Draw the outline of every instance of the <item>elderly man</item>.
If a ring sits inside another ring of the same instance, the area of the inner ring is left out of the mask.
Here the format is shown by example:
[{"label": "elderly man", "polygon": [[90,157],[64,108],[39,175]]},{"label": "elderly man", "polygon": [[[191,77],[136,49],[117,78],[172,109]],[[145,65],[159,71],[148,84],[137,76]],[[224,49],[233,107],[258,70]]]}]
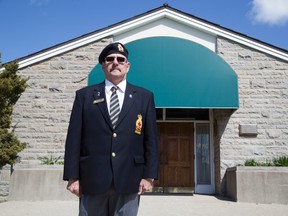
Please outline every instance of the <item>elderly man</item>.
[{"label": "elderly man", "polygon": [[111,43],[103,49],[98,59],[106,78],[104,82],[96,85],[86,87],[77,91],[70,119],[65,149],[64,175],[63,179],[68,181],[67,189],[81,198],[79,216],[118,215],[133,216],[137,215],[140,195],[147,191],[152,189],[154,179],[158,178],[159,153],[157,139],[156,117],[153,93],[143,88],[132,85],[125,80],[130,67],[128,60],[128,50],[120,43]]}]

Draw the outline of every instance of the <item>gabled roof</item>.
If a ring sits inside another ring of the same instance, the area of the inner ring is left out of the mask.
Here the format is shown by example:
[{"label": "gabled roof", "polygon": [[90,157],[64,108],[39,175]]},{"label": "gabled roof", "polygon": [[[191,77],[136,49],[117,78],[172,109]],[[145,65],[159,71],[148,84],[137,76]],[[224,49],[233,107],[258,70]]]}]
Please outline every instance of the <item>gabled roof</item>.
[{"label": "gabled roof", "polygon": [[252,48],[279,58],[288,61],[288,51],[256,39],[208,21],[170,7],[167,3],[162,6],[117,23],[81,36],[65,42],[26,56],[19,59],[19,68],[22,68],[46,59],[82,46],[106,37],[137,28],[142,25],[164,18],[168,18],[191,27],[207,33],[211,35],[220,36]]}]

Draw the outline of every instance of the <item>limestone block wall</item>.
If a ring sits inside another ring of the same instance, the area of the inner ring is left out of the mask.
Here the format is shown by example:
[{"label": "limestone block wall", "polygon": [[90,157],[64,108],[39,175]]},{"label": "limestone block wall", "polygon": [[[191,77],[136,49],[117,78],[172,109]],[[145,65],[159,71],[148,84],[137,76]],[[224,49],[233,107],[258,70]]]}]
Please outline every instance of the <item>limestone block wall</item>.
[{"label": "limestone block wall", "polygon": [[[238,75],[239,99],[240,108],[234,112],[230,110],[214,110],[214,141],[216,192],[221,192],[221,184],[226,168],[241,164],[247,159],[253,158],[264,161],[277,156],[288,155],[288,63],[284,61],[225,39],[217,38],[217,54],[229,64]],[[29,86],[19,100],[15,107],[13,117],[13,123],[16,127],[15,131],[20,140],[28,143],[28,147],[20,154],[22,164],[35,165],[41,163],[41,158],[50,156],[57,157],[63,157],[67,129],[72,106],[76,90],[87,85],[87,77],[89,73],[96,64],[99,53],[106,45],[112,42],[112,38],[106,38],[41,62],[22,69],[19,71],[22,76],[30,78],[28,82]],[[257,136],[239,136],[239,126],[243,124],[252,124],[257,126]]]},{"label": "limestone block wall", "polygon": [[75,91],[87,85],[87,76],[93,68],[98,62],[98,56],[102,49],[108,44],[112,42],[112,38],[108,38],[90,44],[74,50],[22,69],[19,71],[21,76],[25,77],[29,77],[29,86],[20,98],[14,109],[13,120],[13,125],[16,125],[16,134],[22,142],[27,142],[28,146],[20,155],[22,164],[30,164],[35,165],[41,163],[41,158],[51,156],[55,158],[64,156],[64,148],[69,119],[75,95]]},{"label": "limestone block wall", "polygon": [[0,203],[6,201],[7,201],[9,193],[10,178],[11,170],[11,166],[7,165],[1,168],[0,169]]},{"label": "limestone block wall", "polygon": [[[231,66],[238,76],[239,100],[239,109],[232,113],[226,110],[214,110],[214,123],[218,137],[215,137],[215,146],[220,149],[215,149],[219,156],[218,159],[220,162],[218,169],[218,180],[222,178],[227,167],[231,167],[239,164],[243,164],[245,160],[253,158],[260,161],[266,161],[284,155],[288,156],[288,63],[282,60],[254,50],[222,38],[218,38],[217,43],[217,54],[221,57]],[[256,125],[257,129],[257,136],[239,136],[239,125],[248,124]]]}]

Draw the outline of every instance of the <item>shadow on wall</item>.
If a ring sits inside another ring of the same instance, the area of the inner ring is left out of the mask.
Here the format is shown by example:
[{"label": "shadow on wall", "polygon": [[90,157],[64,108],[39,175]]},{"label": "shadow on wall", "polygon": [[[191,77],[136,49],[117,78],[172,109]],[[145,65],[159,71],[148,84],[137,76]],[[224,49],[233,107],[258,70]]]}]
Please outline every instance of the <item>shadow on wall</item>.
[{"label": "shadow on wall", "polygon": [[215,109],[213,114],[214,120],[213,119],[214,139],[214,153],[215,173],[215,189],[216,194],[225,195],[225,187],[226,189],[225,180],[225,170],[222,170],[221,167],[220,145],[222,137],[226,129],[231,116],[234,112],[236,110],[228,109]]}]

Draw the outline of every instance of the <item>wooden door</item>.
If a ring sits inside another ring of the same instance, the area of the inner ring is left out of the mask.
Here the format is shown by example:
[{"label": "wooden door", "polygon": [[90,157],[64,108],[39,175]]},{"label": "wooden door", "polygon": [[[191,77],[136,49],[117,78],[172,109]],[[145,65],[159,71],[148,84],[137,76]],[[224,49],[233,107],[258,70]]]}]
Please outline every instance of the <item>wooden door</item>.
[{"label": "wooden door", "polygon": [[160,170],[159,179],[156,183],[155,187],[162,188],[163,192],[189,192],[193,191],[194,187],[194,136],[193,123],[172,123],[162,122],[158,124],[158,136],[160,148]]}]

